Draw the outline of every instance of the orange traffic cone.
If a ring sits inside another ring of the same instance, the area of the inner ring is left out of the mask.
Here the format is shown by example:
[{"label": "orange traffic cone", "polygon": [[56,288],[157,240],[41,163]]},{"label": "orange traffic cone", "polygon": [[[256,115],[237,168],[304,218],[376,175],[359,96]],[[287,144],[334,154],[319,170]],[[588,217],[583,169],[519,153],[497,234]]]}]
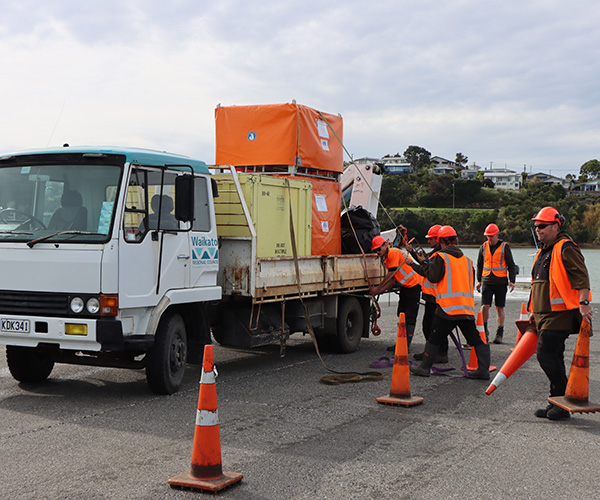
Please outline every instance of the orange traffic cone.
[{"label": "orange traffic cone", "polygon": [[[478,312],[476,324],[480,337],[484,344],[488,343],[487,342],[483,320],[482,313]],[[476,371],[478,368],[478,361],[474,347],[471,347],[469,361],[467,368],[468,371]],[[497,368],[496,366],[490,365],[489,370],[491,372],[495,371]]]},{"label": "orange traffic cone", "polygon": [[212,345],[206,345],[204,350],[203,369],[201,377],[191,464],[191,470],[180,474],[168,480],[169,486],[174,487],[188,488],[214,491],[219,491],[228,486],[239,481],[244,477],[242,473],[222,472],[220,440],[217,407],[216,384],[216,373],[214,366]]},{"label": "orange traffic cone", "polygon": [[536,352],[538,336],[535,324],[528,321],[519,320],[516,323],[520,331],[524,332],[520,342],[514,349],[504,363],[490,385],[488,387],[485,392],[486,396],[492,394],[500,384],[508,378],[519,368]]},{"label": "orange traffic cone", "polygon": [[[521,309],[519,319],[520,321],[527,320],[528,320],[529,316],[526,303],[522,303],[521,305]],[[515,347],[521,339],[522,338],[522,334],[520,330],[517,333],[516,341],[515,343]],[[514,350],[514,347],[513,349],[510,350]]]},{"label": "orange traffic cone", "polygon": [[412,396],[410,389],[410,376],[406,333],[405,314],[400,312],[398,323],[398,328],[395,349],[395,354],[392,372],[392,380],[389,396],[384,396],[376,398],[377,402],[383,404],[399,405],[407,407],[418,405],[425,400],[421,397]]},{"label": "orange traffic cone", "polygon": [[588,321],[583,320],[580,330],[573,357],[566,389],[565,396],[555,397],[548,398],[548,402],[560,407],[572,413],[592,413],[600,411],[600,406],[589,402],[588,400],[589,384],[589,339],[591,327]]}]

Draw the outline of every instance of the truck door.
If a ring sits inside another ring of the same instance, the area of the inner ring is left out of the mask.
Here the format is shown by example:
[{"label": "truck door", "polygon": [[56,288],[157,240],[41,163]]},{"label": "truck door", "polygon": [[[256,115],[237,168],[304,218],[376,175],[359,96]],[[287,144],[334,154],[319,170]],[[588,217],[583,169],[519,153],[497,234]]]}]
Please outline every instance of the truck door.
[{"label": "truck door", "polygon": [[187,228],[176,220],[174,212],[176,173],[148,168],[133,168],[129,180],[122,226],[122,235],[119,247],[119,302],[121,308],[155,306],[167,290],[185,288],[189,286],[191,256]]},{"label": "truck door", "polygon": [[196,288],[216,285],[217,277],[219,262],[217,230],[214,221],[214,207],[210,193],[211,185],[208,177],[197,176],[194,183],[194,218],[192,229],[189,234],[191,250],[190,269],[190,286]]}]

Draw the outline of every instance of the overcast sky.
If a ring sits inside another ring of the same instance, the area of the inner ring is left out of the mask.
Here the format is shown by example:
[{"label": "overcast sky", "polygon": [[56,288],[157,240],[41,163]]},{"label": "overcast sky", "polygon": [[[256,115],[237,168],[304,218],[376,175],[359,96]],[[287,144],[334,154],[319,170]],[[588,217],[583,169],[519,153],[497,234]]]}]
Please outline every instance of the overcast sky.
[{"label": "overcast sky", "polygon": [[478,165],[549,172],[554,175],[577,174],[582,163],[600,156],[600,3],[596,0],[342,0],[262,0],[258,1],[218,0],[211,2],[199,0],[0,0],[0,86],[3,115],[0,137],[0,152],[47,146],[99,144],[145,147],[176,152],[214,163],[214,106],[296,102],[344,117],[344,145],[355,158],[403,152],[410,144],[424,147],[433,154],[453,160],[460,151]]}]

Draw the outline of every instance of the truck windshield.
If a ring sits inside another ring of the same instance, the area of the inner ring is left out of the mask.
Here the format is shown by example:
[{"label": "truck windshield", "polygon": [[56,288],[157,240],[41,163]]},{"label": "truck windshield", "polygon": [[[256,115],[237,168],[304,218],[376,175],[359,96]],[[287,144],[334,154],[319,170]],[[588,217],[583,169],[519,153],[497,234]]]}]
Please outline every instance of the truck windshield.
[{"label": "truck windshield", "polygon": [[122,167],[116,165],[79,163],[75,165],[62,164],[36,165],[27,166],[20,164],[0,168],[0,241],[28,241],[54,235],[49,241],[53,243],[58,242],[98,243],[107,241],[110,237],[113,213]]}]

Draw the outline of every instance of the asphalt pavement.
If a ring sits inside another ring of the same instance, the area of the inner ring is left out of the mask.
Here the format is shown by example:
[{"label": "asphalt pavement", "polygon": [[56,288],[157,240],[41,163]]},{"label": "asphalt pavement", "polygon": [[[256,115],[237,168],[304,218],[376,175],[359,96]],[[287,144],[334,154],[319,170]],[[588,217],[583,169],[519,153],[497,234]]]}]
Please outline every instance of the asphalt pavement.
[{"label": "asphalt pavement", "polygon": [[[600,414],[577,414],[568,421],[553,422],[534,417],[533,412],[547,403],[548,383],[534,356],[490,396],[483,394],[489,382],[462,378],[459,368],[445,375],[410,378],[411,394],[425,398],[422,404],[409,408],[377,404],[376,397],[389,394],[392,368],[383,368],[384,380],[330,386],[318,382],[327,372],[316,355],[309,337],[292,337],[282,358],[276,345],[249,351],[215,346],[215,355],[223,470],[244,473],[243,481],[220,492],[218,497],[236,499],[498,499],[599,498],[597,481],[600,458]],[[45,385],[18,384],[9,374],[0,347],[0,499],[201,499],[206,493],[169,488],[168,479],[190,468],[198,393],[199,366],[189,366],[182,391],[168,397],[150,394],[142,371],[58,365]],[[362,340],[360,350],[347,356],[325,351],[322,357],[329,368],[340,371],[370,371],[368,363],[388,354],[385,348],[396,340],[395,297],[382,300],[381,336]],[[500,367],[514,345],[521,302],[508,300],[505,343],[491,346],[493,364]],[[593,336],[590,345],[590,402],[600,402],[599,337]],[[451,347],[449,367],[461,368],[459,352]],[[410,354],[422,350],[424,342],[419,327]],[[566,355],[568,370],[576,340],[569,339]],[[489,330],[495,332],[495,315],[492,311]]]}]

